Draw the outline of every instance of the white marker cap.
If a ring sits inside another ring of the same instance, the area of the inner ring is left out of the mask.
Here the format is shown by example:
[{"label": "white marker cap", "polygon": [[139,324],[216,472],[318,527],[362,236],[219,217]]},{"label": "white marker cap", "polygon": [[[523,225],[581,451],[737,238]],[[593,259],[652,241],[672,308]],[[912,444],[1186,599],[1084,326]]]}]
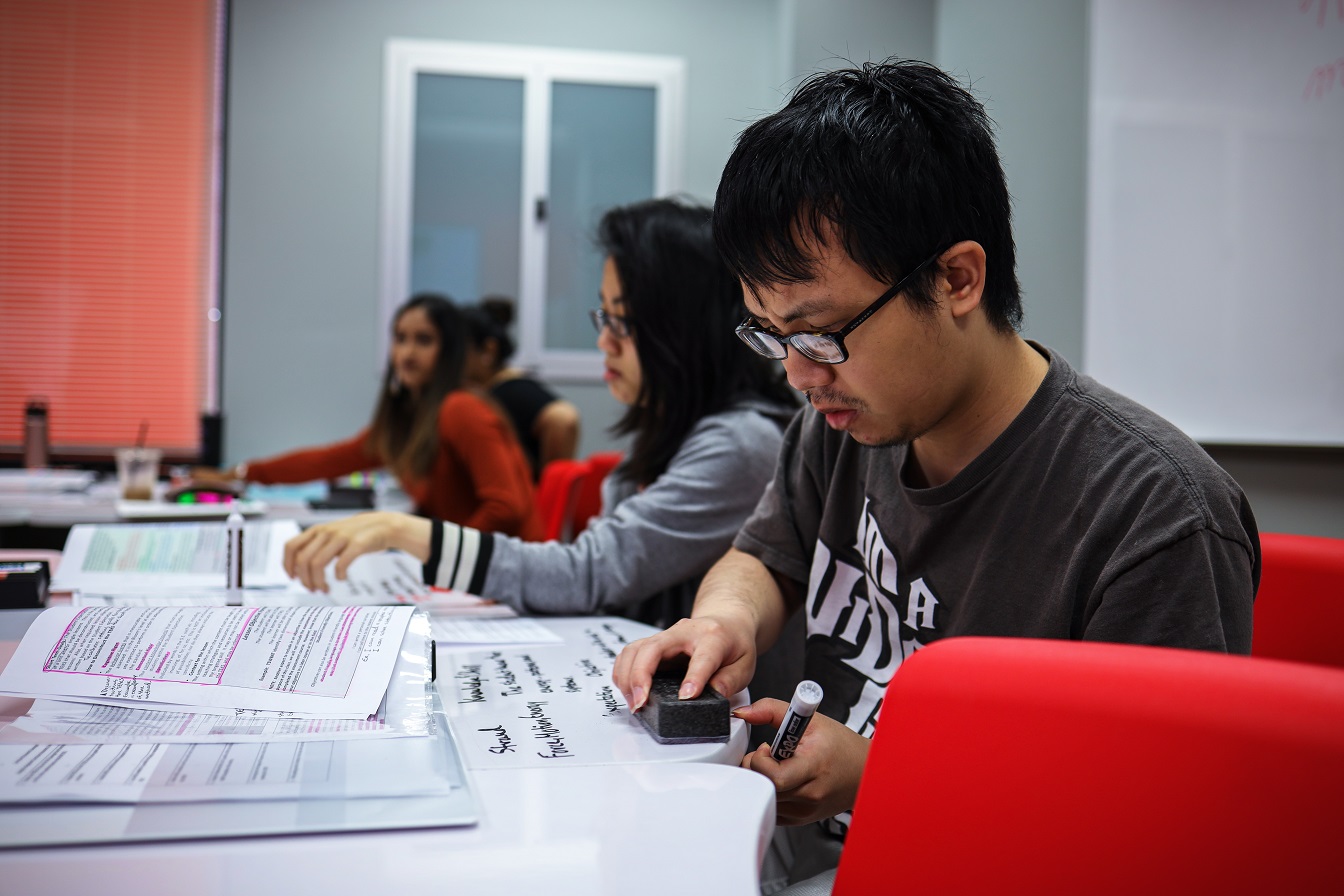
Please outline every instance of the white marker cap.
[{"label": "white marker cap", "polygon": [[819,684],[810,680],[803,680],[797,686],[789,708],[798,715],[811,716],[816,710],[823,698],[823,690]]}]

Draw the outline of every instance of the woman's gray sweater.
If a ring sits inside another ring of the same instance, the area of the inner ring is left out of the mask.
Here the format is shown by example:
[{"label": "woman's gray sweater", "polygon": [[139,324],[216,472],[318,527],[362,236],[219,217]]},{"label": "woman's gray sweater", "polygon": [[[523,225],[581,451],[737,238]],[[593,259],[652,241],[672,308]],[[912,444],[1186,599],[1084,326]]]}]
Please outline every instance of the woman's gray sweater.
[{"label": "woman's gray sweater", "polygon": [[728,549],[740,526],[751,513],[773,472],[783,429],[797,408],[756,399],[701,419],[688,434],[662,475],[641,491],[617,469],[602,482],[602,513],[571,543],[536,543],[436,522],[424,578],[433,585],[463,589],[499,601],[523,613],[583,615],[603,613],[621,615],[664,626],[688,614],[701,577]]}]

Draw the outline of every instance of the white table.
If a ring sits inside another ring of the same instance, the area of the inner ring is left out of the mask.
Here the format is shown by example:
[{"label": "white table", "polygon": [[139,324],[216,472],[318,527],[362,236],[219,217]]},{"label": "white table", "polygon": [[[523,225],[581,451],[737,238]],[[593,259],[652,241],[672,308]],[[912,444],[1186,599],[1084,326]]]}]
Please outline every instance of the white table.
[{"label": "white table", "polygon": [[[117,504],[119,493],[114,479],[103,479],[82,490],[65,492],[0,493],[0,525],[58,529],[68,528],[77,524],[100,524],[130,522],[118,514]],[[357,512],[349,509],[315,510],[306,501],[289,498],[272,499],[262,498],[267,507],[264,519],[293,519],[304,525],[343,518]],[[380,496],[378,509],[410,511],[411,501],[397,489]],[[162,519],[174,519],[172,505],[165,504]],[[160,482],[156,488],[160,495],[167,490],[167,483]]]},{"label": "white table", "polygon": [[[665,754],[699,761],[658,761],[657,752],[639,749],[620,764],[469,770],[480,811],[479,824],[468,827],[392,832],[369,832],[0,850],[0,889],[7,893],[278,894],[394,893],[513,894],[741,894],[757,893],[759,862],[774,827],[774,791],[767,779],[732,765],[745,747],[745,727],[735,720],[732,742]],[[1,663],[31,620],[32,611],[0,612]],[[592,619],[544,620],[566,638],[594,623]],[[22,711],[22,702],[0,698],[0,715]]]},{"label": "white table", "polygon": [[773,790],[765,778],[732,766],[678,763],[479,773],[473,777],[483,816],[476,827],[425,831],[367,833],[0,851],[0,880],[6,893],[137,894],[399,894],[426,893],[477,894],[678,894],[754,894],[759,860],[773,824]]}]

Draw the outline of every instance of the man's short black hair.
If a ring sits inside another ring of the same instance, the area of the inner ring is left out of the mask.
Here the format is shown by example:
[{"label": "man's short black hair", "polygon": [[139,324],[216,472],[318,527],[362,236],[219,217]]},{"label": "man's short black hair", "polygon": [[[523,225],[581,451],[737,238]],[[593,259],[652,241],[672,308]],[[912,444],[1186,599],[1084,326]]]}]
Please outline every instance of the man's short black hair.
[{"label": "man's short black hair", "polygon": [[[988,260],[983,305],[992,325],[1008,333],[1019,327],[1022,314],[1012,233],[1010,198],[994,142],[993,124],[978,99],[947,74],[926,62],[893,60],[813,75],[803,83],[782,110],[755,122],[742,132],[720,180],[714,212],[714,236],[729,266],[752,291],[769,284],[806,282],[815,278],[814,254],[808,244],[826,244],[832,232],[850,257],[873,278],[892,285],[927,257],[965,239],[981,243]],[[935,300],[929,287],[935,272],[930,267],[904,295],[915,308],[930,308]]]}]

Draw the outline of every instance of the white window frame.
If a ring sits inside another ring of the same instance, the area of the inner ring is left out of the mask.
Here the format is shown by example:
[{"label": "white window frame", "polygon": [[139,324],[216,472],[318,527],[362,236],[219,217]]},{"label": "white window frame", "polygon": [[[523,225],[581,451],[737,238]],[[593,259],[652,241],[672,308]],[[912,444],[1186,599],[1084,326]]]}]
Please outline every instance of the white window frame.
[{"label": "white window frame", "polygon": [[[552,82],[648,87],[656,90],[654,196],[667,196],[682,191],[684,170],[685,60],[675,57],[480,43],[391,39],[385,44],[384,101],[379,365],[387,355],[391,314],[409,296],[410,280],[416,77],[423,73],[520,79],[524,84],[523,155],[517,362],[548,378],[600,381],[601,363],[598,351],[547,349],[544,345],[544,299],[546,292],[547,223],[535,217],[536,202],[549,196],[550,100]],[[478,297],[459,297],[472,302]]]}]

